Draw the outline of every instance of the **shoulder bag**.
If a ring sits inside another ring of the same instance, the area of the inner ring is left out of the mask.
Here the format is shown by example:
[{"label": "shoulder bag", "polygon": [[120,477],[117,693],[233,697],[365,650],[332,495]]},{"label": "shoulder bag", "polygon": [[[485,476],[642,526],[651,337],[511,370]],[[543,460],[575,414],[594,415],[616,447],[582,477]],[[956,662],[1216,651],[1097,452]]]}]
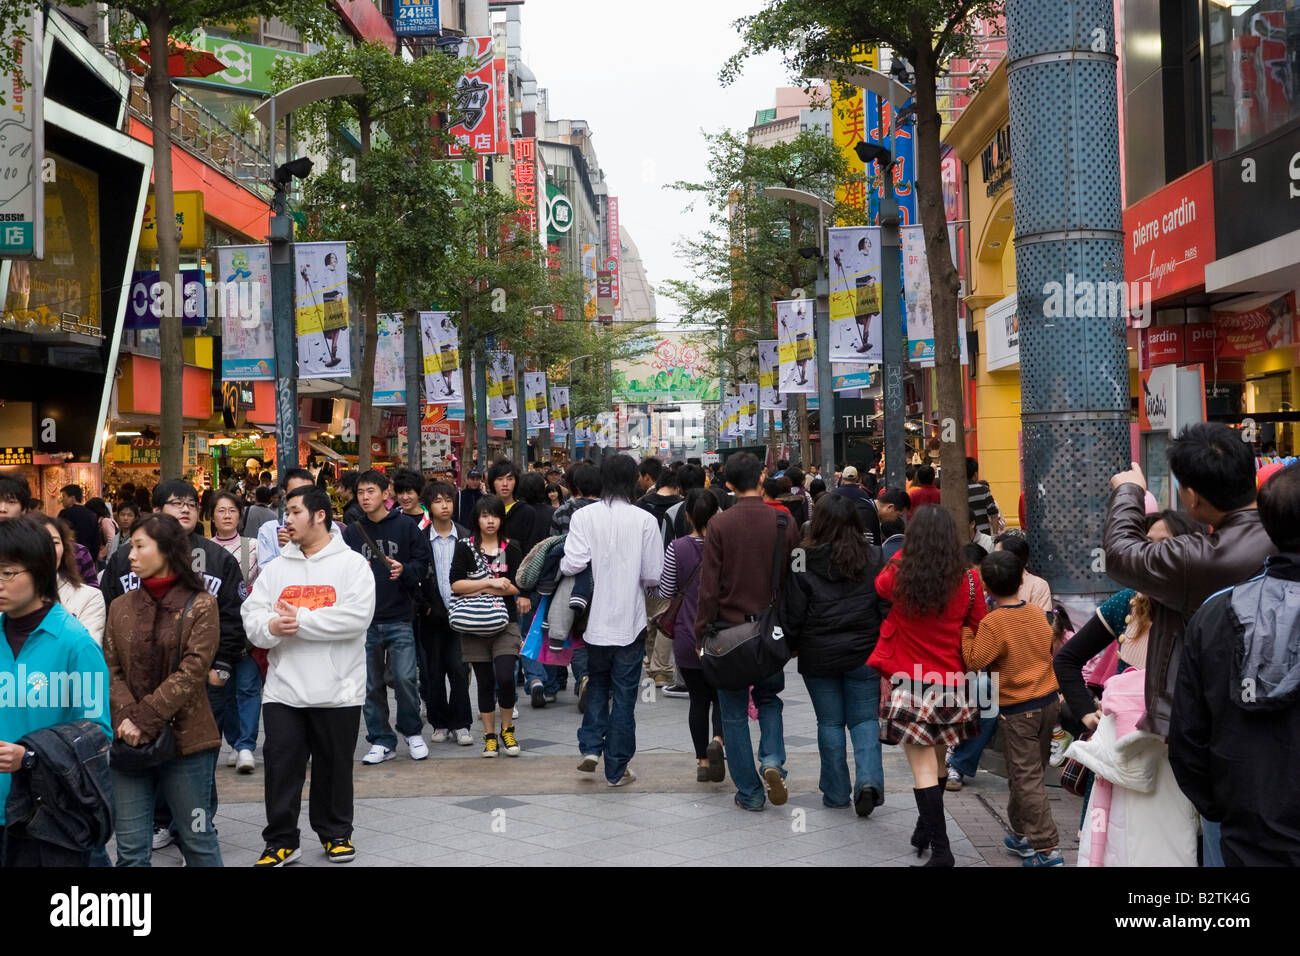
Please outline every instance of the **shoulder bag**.
[{"label": "shoulder bag", "polygon": [[[110,764],[114,769],[130,773],[144,772],[165,763],[178,755],[173,725],[175,717],[165,723],[161,731],[152,741],[136,746],[128,745],[124,739],[114,735],[110,751]],[[197,595],[193,593],[187,601],[178,622],[178,642],[175,665],[163,680],[179,669],[183,653],[183,628],[184,622]]]},{"label": "shoulder bag", "polygon": [[655,626],[663,633],[670,636],[674,635],[675,622],[686,594],[695,580],[699,575],[702,567],[703,555],[701,550],[696,566],[683,582],[679,584],[667,608],[654,619]]},{"label": "shoulder bag", "polygon": [[[449,623],[453,630],[466,634],[483,636],[494,634],[506,627],[509,621],[504,599],[501,595],[481,593],[472,595],[453,595],[448,617]],[[472,539],[464,543],[475,557],[476,569],[468,576],[467,580],[485,580],[490,574],[485,559]]]},{"label": "shoulder bag", "polygon": [[781,559],[786,531],[786,515],[777,514],[777,530],[772,565],[772,597],[768,607],[750,620],[737,624],[715,623],[704,637],[701,662],[705,677],[714,687],[731,690],[744,689],[780,671],[790,659],[789,646],[777,624],[777,604],[779,592]]}]

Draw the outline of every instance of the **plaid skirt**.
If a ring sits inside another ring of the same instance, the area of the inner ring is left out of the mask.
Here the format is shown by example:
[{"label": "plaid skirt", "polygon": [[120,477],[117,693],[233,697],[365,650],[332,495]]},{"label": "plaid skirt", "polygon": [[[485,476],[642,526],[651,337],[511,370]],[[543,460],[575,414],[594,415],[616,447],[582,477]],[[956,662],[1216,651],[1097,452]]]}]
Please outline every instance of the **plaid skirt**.
[{"label": "plaid skirt", "polygon": [[980,734],[979,703],[970,701],[962,689],[935,687],[926,692],[907,683],[895,686],[882,677],[879,714],[880,742],[895,745],[902,743],[929,746],[941,743],[953,746]]}]

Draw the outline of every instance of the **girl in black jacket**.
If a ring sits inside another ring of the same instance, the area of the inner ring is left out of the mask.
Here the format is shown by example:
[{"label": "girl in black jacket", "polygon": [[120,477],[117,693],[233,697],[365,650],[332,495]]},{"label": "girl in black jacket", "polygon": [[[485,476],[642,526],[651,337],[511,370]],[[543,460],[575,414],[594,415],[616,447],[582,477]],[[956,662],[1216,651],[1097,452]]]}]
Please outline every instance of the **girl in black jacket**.
[{"label": "girl in black jacket", "polygon": [[[826,807],[848,808],[851,797],[858,816],[866,817],[884,801],[883,767],[878,729],[880,674],[865,663],[874,648],[886,609],[873,584],[884,562],[880,548],[870,544],[852,499],[828,494],[817,505],[808,536],[792,554],[791,569],[784,586],[781,616],[782,626],[810,694],[817,718],[821,770],[819,784]],[[854,750],[855,780],[851,795],[844,732],[847,726]]]}]

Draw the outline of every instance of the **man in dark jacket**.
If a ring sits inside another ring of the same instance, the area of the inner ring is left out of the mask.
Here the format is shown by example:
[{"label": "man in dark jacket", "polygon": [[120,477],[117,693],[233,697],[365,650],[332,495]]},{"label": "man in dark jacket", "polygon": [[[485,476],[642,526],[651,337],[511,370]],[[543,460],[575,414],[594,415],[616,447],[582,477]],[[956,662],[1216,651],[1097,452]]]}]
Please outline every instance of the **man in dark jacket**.
[{"label": "man in dark jacket", "polygon": [[475,507],[484,493],[482,486],[483,472],[480,468],[475,467],[470,469],[466,477],[466,486],[457,493],[453,516],[453,521],[468,528]]},{"label": "man in dark jacket", "polygon": [[60,490],[62,509],[57,517],[67,522],[73,530],[77,542],[86,548],[93,555],[98,555],[102,546],[99,518],[82,503],[83,495],[82,488],[75,484],[68,484]]},{"label": "man in dark jacket", "polygon": [[1179,786],[1206,820],[1220,823],[1222,860],[1229,866],[1300,866],[1300,687],[1300,507],[1300,466],[1292,466],[1273,475],[1260,490],[1258,509],[1261,524],[1280,553],[1269,559],[1265,574],[1212,596],[1192,618],[1184,635],[1169,735],[1170,761]]},{"label": "man in dark jacket", "polygon": [[451,597],[449,574],[457,540],[469,537],[469,530],[451,520],[457,490],[450,484],[439,480],[426,486],[423,497],[431,522],[427,531],[431,549],[430,570],[421,586],[424,597],[421,625],[425,639],[426,668],[428,684],[425,700],[428,718],[433,729],[431,739],[435,744],[451,739],[462,747],[473,743],[469,729],[472,723],[467,668],[463,665],[460,636],[451,629],[448,618]]},{"label": "man in dark jacket", "polygon": [[372,469],[359,476],[356,497],[364,512],[364,519],[348,527],[342,534],[345,542],[369,561],[376,585],[375,612],[366,637],[367,693],[363,713],[371,746],[362,763],[371,765],[395,758],[397,741],[389,722],[386,674],[391,673],[397,702],[396,730],[406,738],[412,760],[422,760],[428,757],[428,748],[422,736],[423,721],[420,717],[416,649],[412,620],[414,611],[412,596],[426,576],[431,559],[430,541],[412,520],[398,510],[389,512],[384,502],[390,479],[383,473]]},{"label": "man in dark jacket", "polygon": [[1275,548],[1261,525],[1255,506],[1255,470],[1252,450],[1234,429],[1219,423],[1201,423],[1185,429],[1171,444],[1168,454],[1171,471],[1178,483],[1181,506],[1191,517],[1215,529],[1208,535],[1179,535],[1157,542],[1148,541],[1145,531],[1145,479],[1138,465],[1111,478],[1113,490],[1104,531],[1106,573],[1118,583],[1147,595],[1152,603],[1152,622],[1147,643],[1145,684],[1146,712],[1138,727],[1166,737],[1179,664],[1179,647],[1187,621],[1210,595],[1226,586],[1237,584],[1258,572]]},{"label": "man in dark jacket", "polygon": [[830,493],[849,498],[854,502],[860,519],[868,536],[868,543],[878,546],[881,542],[880,519],[872,494],[860,484],[859,472],[855,466],[849,465],[843,471],[841,477],[842,483]]},{"label": "man in dark jacket", "polygon": [[[709,520],[701,568],[695,634],[702,638],[716,625],[741,623],[767,609],[782,582],[772,581],[773,549],[779,547],[778,568],[789,568],[789,551],[798,545],[798,532],[789,516],[766,506],[757,487],[763,467],[754,455],[744,452],[729,456],[725,470],[726,485],[736,494],[735,505]],[[784,673],[780,671],[753,686],[753,701],[758,709],[761,737],[762,781],[755,767],[748,725],[748,692],[718,689],[727,763],[738,792],[734,801],[744,809],[756,811],[764,809],[764,784],[773,805],[783,805],[789,796],[783,781],[786,775],[780,693],[784,688]],[[783,540],[778,541],[779,521],[785,524]]]}]

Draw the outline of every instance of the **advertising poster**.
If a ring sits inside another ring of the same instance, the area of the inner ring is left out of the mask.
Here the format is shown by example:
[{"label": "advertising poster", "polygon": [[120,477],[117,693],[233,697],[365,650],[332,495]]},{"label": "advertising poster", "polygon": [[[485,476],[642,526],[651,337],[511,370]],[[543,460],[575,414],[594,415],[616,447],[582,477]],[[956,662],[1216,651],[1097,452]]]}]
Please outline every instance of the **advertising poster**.
[{"label": "advertising poster", "polygon": [[564,437],[570,434],[572,427],[570,419],[570,386],[549,388],[551,417],[553,425],[553,434],[557,437]]},{"label": "advertising poster", "polygon": [[785,411],[786,401],[779,389],[778,340],[760,340],[758,344],[759,364],[760,410]]},{"label": "advertising poster", "polygon": [[876,227],[847,227],[829,229],[830,289],[830,357],[832,362],[880,364],[883,360],[881,265],[880,229]]},{"label": "advertising poster", "polygon": [[424,381],[426,403],[433,404],[464,405],[463,378],[460,367],[459,340],[457,327],[448,312],[421,312],[420,316]]},{"label": "advertising poster", "polygon": [[223,381],[274,380],[275,373],[270,276],[269,245],[223,246],[218,248],[218,276],[223,327],[221,373]]},{"label": "advertising poster", "polygon": [[541,372],[523,372],[524,397],[526,417],[526,429],[531,430],[547,429],[551,426],[547,404],[547,387],[545,374]]},{"label": "advertising poster", "polygon": [[376,351],[373,402],[375,406],[405,406],[405,365],[403,316],[380,313],[377,317],[378,339]]},{"label": "advertising poster", "polygon": [[505,351],[492,351],[488,353],[489,364],[487,376],[487,384],[489,403],[489,417],[495,421],[511,421],[517,417],[517,409],[515,403],[515,359],[512,353]]},{"label": "advertising poster", "polygon": [[344,378],[351,375],[348,295],[347,244],[339,242],[295,243],[295,306],[298,353],[298,373],[300,378]]},{"label": "advertising poster", "polygon": [[593,245],[583,245],[581,250],[582,260],[582,270],[584,293],[584,315],[589,320],[595,320],[598,314],[597,285],[597,247]]},{"label": "advertising poster", "polygon": [[870,387],[873,380],[869,368],[861,365],[844,364],[834,363],[832,367],[833,391],[839,392]]},{"label": "advertising poster", "polygon": [[813,300],[801,299],[777,302],[779,371],[779,390],[784,394],[802,394],[815,395],[817,391],[814,333]]},{"label": "advertising poster", "polygon": [[1217,345],[1217,357],[1222,358],[1237,358],[1286,346],[1292,344],[1295,313],[1295,292],[1288,293],[1245,309],[1213,311]]},{"label": "advertising poster", "polygon": [[907,316],[908,357],[911,362],[932,364],[934,359],[934,327],[930,289],[930,280],[922,225],[901,227],[904,293]]},{"label": "advertising poster", "polygon": [[[914,123],[904,122],[898,126],[896,135],[891,139],[890,107],[887,100],[882,101],[877,94],[869,92],[865,94],[867,134],[865,141],[892,147],[893,163],[892,175],[899,211],[900,224],[907,226],[918,222],[916,193],[914,188],[915,174],[915,154],[913,134]],[[878,221],[885,185],[879,161],[873,161],[867,169],[867,176],[872,184],[868,192],[868,221]],[[894,105],[893,114],[895,118],[902,112],[903,103]]]},{"label": "advertising poster", "polygon": [[450,157],[464,156],[468,148],[480,156],[494,154],[505,146],[497,142],[496,70],[492,37],[467,37],[463,38],[446,38],[438,45],[457,59],[472,59],[474,67],[459,79],[450,132],[456,141],[446,149]]},{"label": "advertising poster", "polygon": [[757,431],[758,401],[758,391],[759,387],[757,383],[741,383],[739,387],[740,397],[739,415],[740,419],[739,426],[742,433],[753,432]]},{"label": "advertising poster", "polygon": [[739,438],[741,434],[739,426],[739,420],[741,400],[739,396],[727,396],[723,399],[722,409],[721,434],[723,438],[730,439]]},{"label": "advertising poster", "polygon": [[636,340],[635,344],[638,355],[635,359],[621,360],[613,364],[613,402],[631,404],[647,403],[714,402],[719,401],[719,378],[716,370],[708,365],[703,350],[698,343],[698,335],[690,333],[661,333]]},{"label": "advertising poster", "polygon": [[[44,259],[45,210],[44,178],[41,174],[44,156],[44,12],[33,4],[25,14],[19,14],[27,40],[11,53],[18,69],[6,77],[5,88],[11,93],[0,106],[0,126],[3,151],[0,165],[0,257]],[[6,35],[6,43],[14,42]]]},{"label": "advertising poster", "polygon": [[206,275],[204,270],[181,270],[182,284],[180,301],[171,301],[173,294],[171,285],[163,287],[157,270],[133,270],[123,328],[134,330],[158,328],[165,307],[173,314],[180,311],[183,327],[205,327],[207,323],[207,306]]}]

